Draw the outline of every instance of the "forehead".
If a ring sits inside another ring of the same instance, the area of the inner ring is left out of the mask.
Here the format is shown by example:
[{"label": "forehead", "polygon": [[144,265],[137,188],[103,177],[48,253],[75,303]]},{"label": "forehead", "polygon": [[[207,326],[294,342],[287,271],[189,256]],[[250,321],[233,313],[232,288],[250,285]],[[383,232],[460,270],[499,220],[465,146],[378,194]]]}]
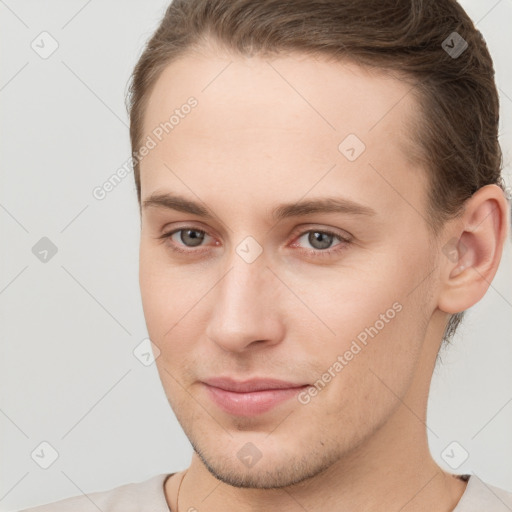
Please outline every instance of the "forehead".
[{"label": "forehead", "polygon": [[[368,192],[383,192],[384,181],[396,184],[395,193],[388,189],[387,202],[395,201],[400,188],[408,185],[407,180],[425,184],[424,177],[408,158],[411,141],[411,121],[418,110],[411,83],[381,71],[361,67],[351,62],[342,62],[295,54],[265,58],[260,56],[246,57],[223,54],[190,53],[173,62],[164,70],[154,86],[144,116],[144,137],[156,138],[154,132],[176,112],[174,124],[141,163],[142,196],[177,180],[162,166],[172,167],[203,193],[220,191],[226,183],[250,187],[253,194],[272,195],[272,190],[289,190],[292,196],[307,192],[333,165],[338,169],[321,182],[324,187],[347,185],[347,191],[355,197],[364,189]],[[198,104],[185,113],[179,109],[193,96]]]},{"label": "forehead", "polygon": [[[146,131],[157,125],[168,114],[193,95],[200,101],[203,118],[209,117],[213,123],[218,124],[222,121],[225,127],[237,128],[237,124],[246,130],[249,122],[257,127],[288,124],[287,128],[298,130],[290,121],[302,119],[310,121],[330,134],[337,131],[341,134],[348,128],[363,134],[380,126],[379,133],[387,127],[400,128],[415,110],[412,83],[396,73],[375,68],[363,67],[347,60],[337,61],[318,56],[295,54],[267,57],[259,56],[247,57],[229,54],[206,54],[198,52],[190,52],[175,60],[163,70],[152,91],[144,117],[144,127]],[[396,133],[406,139],[407,131]],[[219,109],[224,114],[219,118]],[[252,116],[248,119],[243,116],[247,114]],[[302,127],[300,131],[308,132]]]}]

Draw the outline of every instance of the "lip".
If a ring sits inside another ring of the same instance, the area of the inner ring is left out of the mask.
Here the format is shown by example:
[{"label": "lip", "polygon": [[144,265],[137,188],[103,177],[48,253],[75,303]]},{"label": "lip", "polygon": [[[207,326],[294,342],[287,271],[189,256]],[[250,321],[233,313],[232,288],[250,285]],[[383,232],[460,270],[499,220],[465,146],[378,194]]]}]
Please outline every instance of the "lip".
[{"label": "lip", "polygon": [[299,384],[276,379],[262,378],[256,378],[244,381],[237,381],[233,379],[224,377],[218,377],[202,381],[213,402],[224,411],[232,415],[243,416],[252,416],[266,412],[299,393],[303,389],[309,386],[308,384]]}]

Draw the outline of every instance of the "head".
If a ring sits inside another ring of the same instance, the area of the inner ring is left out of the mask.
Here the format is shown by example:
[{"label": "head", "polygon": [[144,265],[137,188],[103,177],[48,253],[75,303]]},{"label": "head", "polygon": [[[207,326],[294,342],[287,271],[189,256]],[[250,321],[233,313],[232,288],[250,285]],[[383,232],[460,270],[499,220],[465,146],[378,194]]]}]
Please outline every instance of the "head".
[{"label": "head", "polygon": [[[157,363],[165,391],[181,425],[208,469],[219,478],[234,485],[257,487],[288,485],[314,475],[348,454],[389,420],[396,410],[396,398],[425,391],[442,341],[453,335],[464,310],[480,300],[497,270],[507,226],[498,137],[498,101],[492,62],[483,39],[456,1],[394,1],[356,2],[330,1],[174,0],[136,65],[130,88],[130,132],[141,215],[140,280],[144,311],[150,337],[161,353]],[[295,399],[257,416],[231,415],[219,409],[209,398],[202,381],[218,376],[279,378],[306,387]],[[250,441],[262,456],[256,467],[242,467],[236,455]],[[461,36],[468,46],[457,57],[451,48],[463,49]]]}]

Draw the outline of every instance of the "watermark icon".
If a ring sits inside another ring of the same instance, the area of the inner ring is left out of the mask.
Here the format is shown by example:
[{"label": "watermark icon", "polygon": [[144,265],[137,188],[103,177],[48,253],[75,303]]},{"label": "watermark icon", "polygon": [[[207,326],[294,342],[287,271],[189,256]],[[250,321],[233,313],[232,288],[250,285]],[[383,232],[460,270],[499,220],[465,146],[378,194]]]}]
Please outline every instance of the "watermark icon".
[{"label": "watermark icon", "polygon": [[338,145],[338,149],[343,156],[348,160],[352,162],[356,160],[364,151],[366,147],[362,140],[358,138],[355,134],[351,133]]},{"label": "watermark icon", "polygon": [[134,151],[130,157],[102,184],[93,188],[92,193],[94,198],[101,201],[121,183],[128,175],[133,173],[135,166],[143,160],[163,139],[168,134],[192,111],[192,109],[198,105],[198,100],[193,96],[188,98],[186,103],[175,109],[169,118],[155,127],[138,149],[138,151]]},{"label": "watermark icon", "polygon": [[51,34],[46,31],[42,31],[31,43],[31,48],[43,59],[47,59],[59,48],[59,44],[55,38]]},{"label": "watermark icon", "polygon": [[252,263],[260,256],[263,251],[261,245],[251,236],[247,236],[236,248],[236,252],[242,259],[248,263]]},{"label": "watermark icon", "polygon": [[260,450],[251,442],[247,442],[237,453],[237,457],[246,467],[251,468],[262,458],[262,454]]},{"label": "watermark icon", "polygon": [[458,33],[454,31],[443,41],[441,45],[443,49],[451,58],[456,59],[467,49],[468,45],[467,41],[463,38]]},{"label": "watermark icon", "polygon": [[47,469],[56,461],[59,456],[57,451],[51,444],[46,441],[43,441],[32,451],[31,456],[35,463],[43,469]]},{"label": "watermark icon", "polygon": [[441,455],[442,459],[453,469],[455,470],[458,468],[468,459],[469,455],[468,451],[459,443],[457,441],[453,441],[442,451]]},{"label": "watermark icon", "polygon": [[160,356],[160,350],[149,338],[145,338],[137,345],[133,351],[135,358],[141,362],[145,366],[149,366],[154,363],[156,359]]},{"label": "watermark icon", "polygon": [[386,312],[379,315],[379,319],[375,321],[373,325],[366,328],[357,335],[356,339],[352,340],[350,348],[343,353],[343,355],[338,355],[336,360],[313,384],[297,395],[299,403],[306,405],[326,387],[328,383],[346,367],[355,355],[359,354],[368,343],[368,339],[376,337],[384,328],[403,308],[402,304],[395,302],[392,307],[387,309]]},{"label": "watermark icon", "polygon": [[43,263],[47,263],[57,254],[58,250],[57,246],[47,237],[42,237],[32,248],[32,253]]},{"label": "watermark icon", "polygon": [[468,250],[466,246],[456,237],[453,237],[442,247],[442,251],[449,260],[454,263],[458,261]]}]

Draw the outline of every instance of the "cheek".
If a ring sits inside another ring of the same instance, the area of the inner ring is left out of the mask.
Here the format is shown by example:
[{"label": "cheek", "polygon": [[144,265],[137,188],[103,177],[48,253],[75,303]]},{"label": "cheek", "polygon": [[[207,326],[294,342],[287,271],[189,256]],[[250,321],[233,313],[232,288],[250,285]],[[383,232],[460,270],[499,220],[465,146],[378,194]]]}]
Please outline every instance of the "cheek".
[{"label": "cheek", "polygon": [[147,326],[151,339],[156,342],[153,338],[159,323],[158,319],[161,317],[161,310],[165,302],[162,302],[162,296],[163,288],[161,280],[157,277],[160,276],[159,267],[146,251],[141,247],[139,262],[139,283],[144,314]]},{"label": "cheek", "polygon": [[[300,297],[308,307],[309,312],[304,308],[304,313],[298,321],[305,323],[313,323],[318,327],[319,338],[323,339],[324,346],[330,346],[335,350],[343,352],[348,349],[353,340],[358,339],[362,343],[372,338],[378,333],[380,337],[385,337],[385,333],[390,330],[390,326],[396,322],[403,308],[404,296],[399,282],[394,278],[392,270],[383,265],[380,273],[371,275],[351,269],[330,272],[329,275],[318,275],[315,279],[305,278],[300,275],[288,281],[294,290],[304,290]],[[287,312],[291,314],[298,308],[296,303],[293,308]]]},{"label": "cheek", "polygon": [[329,350],[329,356],[322,356],[322,363],[318,366],[315,396],[310,398],[308,405],[310,417],[322,418],[327,430],[339,428],[341,424],[346,432],[356,432],[362,439],[370,430],[374,430],[386,420],[404,398],[413,381],[420,352],[420,344],[415,340],[413,331],[408,330],[407,305],[387,324],[378,333],[372,322],[373,329],[359,331],[365,336],[343,338]]},{"label": "cheek", "polygon": [[206,327],[205,323],[209,315],[205,314],[205,308],[208,302],[207,295],[214,279],[188,267],[171,265],[161,249],[147,248],[141,244],[139,275],[139,281],[143,310],[149,337],[160,350],[160,355],[156,362],[163,381],[169,386],[174,386],[171,378],[163,372],[164,368],[173,374],[184,374],[188,368],[194,366],[193,355],[197,341],[202,339]]},{"label": "cheek", "polygon": [[168,330],[178,319],[179,314],[187,302],[187,296],[193,292],[193,282],[185,278],[186,272],[178,266],[170,264],[169,259],[165,257],[165,251],[160,247],[151,247],[150,242],[142,241],[139,256],[139,281],[142,303],[148,328],[158,331],[163,328],[165,322]]},{"label": "cheek", "polygon": [[329,287],[327,295],[329,300],[318,300],[318,296],[311,294],[309,298],[317,305],[315,311],[336,334],[324,339],[320,354],[312,345],[310,350],[318,377],[329,381],[325,398],[331,402],[334,409],[353,407],[357,410],[364,411],[364,404],[369,400],[376,400],[375,407],[387,407],[394,400],[392,390],[399,395],[405,392],[414,375],[414,371],[419,358],[428,323],[429,309],[430,284],[424,275],[418,275],[417,268],[423,268],[427,273],[427,266],[421,266],[419,261],[399,265],[390,258],[387,265],[382,264],[377,275],[358,274],[358,279],[343,279]]},{"label": "cheek", "polygon": [[142,304],[147,327],[151,340],[159,346],[161,345],[165,334],[177,320],[175,312],[177,307],[181,309],[179,302],[183,302],[183,297],[177,287],[176,279],[177,269],[173,270],[161,260],[160,251],[150,249],[142,242],[139,259],[139,282]]}]

